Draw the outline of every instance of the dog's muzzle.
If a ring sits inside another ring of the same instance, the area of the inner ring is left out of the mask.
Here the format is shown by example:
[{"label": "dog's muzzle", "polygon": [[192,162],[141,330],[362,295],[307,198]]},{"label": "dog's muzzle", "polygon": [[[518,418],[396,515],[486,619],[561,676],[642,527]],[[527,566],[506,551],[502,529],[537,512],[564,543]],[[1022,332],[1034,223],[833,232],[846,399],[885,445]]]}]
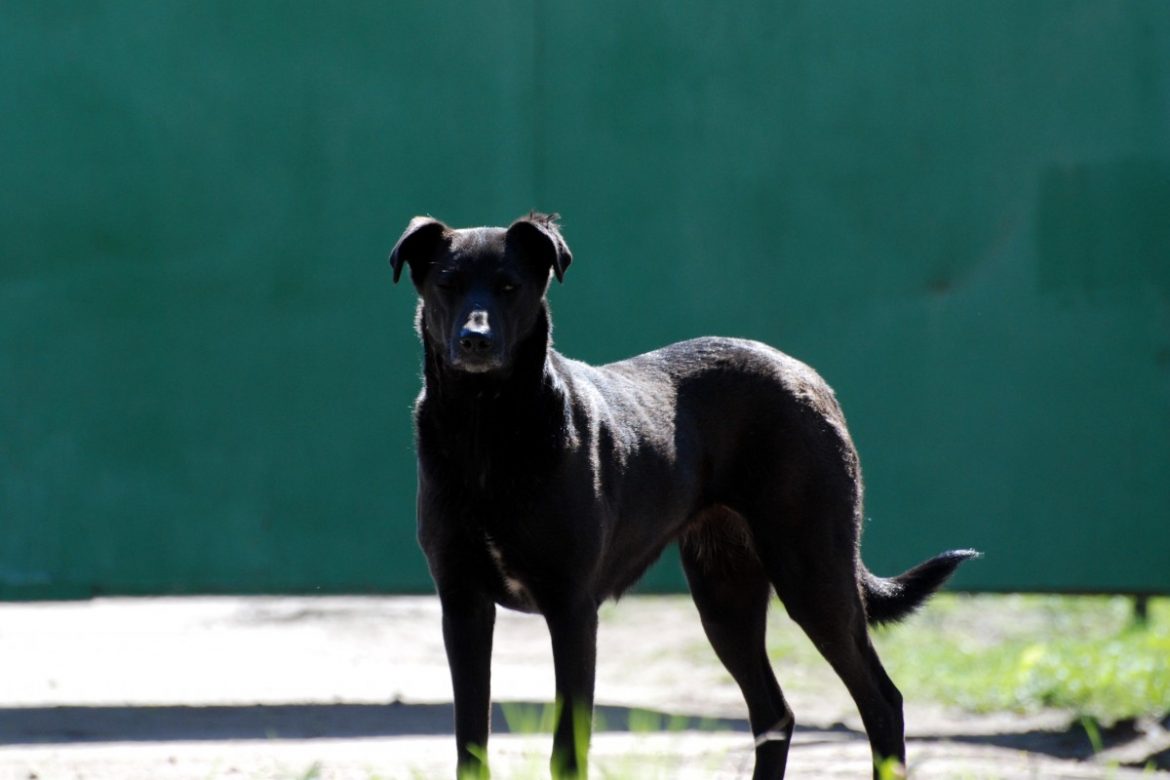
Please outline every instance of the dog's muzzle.
[{"label": "dog's muzzle", "polygon": [[451,362],[456,368],[473,373],[487,372],[499,368],[501,361],[496,339],[490,325],[489,316],[486,311],[477,309],[471,312],[460,329],[451,347]]}]

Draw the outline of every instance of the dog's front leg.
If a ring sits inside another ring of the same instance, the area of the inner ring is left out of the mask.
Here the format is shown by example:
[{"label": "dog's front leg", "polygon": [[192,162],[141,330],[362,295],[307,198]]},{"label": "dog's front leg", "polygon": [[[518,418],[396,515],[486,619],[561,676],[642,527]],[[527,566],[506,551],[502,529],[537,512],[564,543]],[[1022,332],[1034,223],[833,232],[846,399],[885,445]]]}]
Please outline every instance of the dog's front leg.
[{"label": "dog's front leg", "polygon": [[587,756],[591,734],[596,655],[597,605],[590,599],[579,599],[544,610],[551,637],[556,681],[557,716],[551,767],[553,778],[584,778],[587,773]]},{"label": "dog's front leg", "polygon": [[443,635],[453,684],[457,751],[457,777],[461,780],[477,780],[488,777],[487,760],[487,744],[490,727],[490,667],[496,604],[480,593],[441,593]]}]

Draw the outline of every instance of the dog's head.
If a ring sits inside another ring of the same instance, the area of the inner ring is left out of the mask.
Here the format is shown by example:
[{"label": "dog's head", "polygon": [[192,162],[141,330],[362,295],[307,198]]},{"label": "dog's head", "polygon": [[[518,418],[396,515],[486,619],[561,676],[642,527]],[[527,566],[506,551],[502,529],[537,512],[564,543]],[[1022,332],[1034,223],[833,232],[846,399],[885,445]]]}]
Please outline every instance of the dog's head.
[{"label": "dog's head", "polygon": [[558,228],[555,215],[531,213],[506,228],[494,227],[453,229],[429,217],[414,217],[389,256],[395,283],[399,279],[404,265],[409,266],[411,278],[423,302],[421,321],[422,337],[428,340],[437,357],[454,370],[470,373],[490,373],[510,367],[515,349],[533,329],[543,308],[543,299],[552,275],[560,282],[573,257]]}]

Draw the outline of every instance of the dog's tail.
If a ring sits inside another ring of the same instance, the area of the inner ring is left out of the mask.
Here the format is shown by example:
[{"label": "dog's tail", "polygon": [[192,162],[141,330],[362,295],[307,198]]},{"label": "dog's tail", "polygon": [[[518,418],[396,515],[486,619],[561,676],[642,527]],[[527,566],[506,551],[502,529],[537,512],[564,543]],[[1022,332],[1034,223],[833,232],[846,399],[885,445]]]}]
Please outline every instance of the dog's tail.
[{"label": "dog's tail", "polygon": [[896,622],[910,615],[947,581],[962,562],[982,555],[974,549],[947,551],[932,558],[893,578],[877,577],[863,567],[861,582],[866,604],[867,621],[872,625],[886,624]]}]

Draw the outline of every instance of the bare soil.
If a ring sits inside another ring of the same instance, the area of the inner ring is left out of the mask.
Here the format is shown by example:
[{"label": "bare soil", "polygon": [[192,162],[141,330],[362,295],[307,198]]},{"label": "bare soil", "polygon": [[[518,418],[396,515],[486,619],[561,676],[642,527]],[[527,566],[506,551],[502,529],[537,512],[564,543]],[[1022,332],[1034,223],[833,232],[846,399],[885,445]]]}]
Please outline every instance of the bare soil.
[{"label": "bare soil", "polygon": [[[440,631],[438,602],[428,597],[388,598],[267,598],[103,599],[87,602],[0,605],[0,780],[148,780],[235,778],[380,780],[453,777],[450,688]],[[751,770],[751,740],[738,691],[707,647],[693,606],[684,598],[637,597],[605,609],[599,641],[598,728],[593,747],[594,776],[605,778],[748,778]],[[912,777],[976,779],[1170,777],[1170,723],[1123,723],[1103,734],[1106,750],[1098,755],[1070,713],[976,716],[920,702],[907,702],[908,749]],[[527,733],[554,690],[548,637],[541,619],[502,611],[498,617],[493,668],[494,732],[490,752],[496,777],[542,777],[551,737]],[[792,778],[869,777],[869,752],[854,707],[839,682],[823,667],[777,670],[799,720],[788,775]]]}]

